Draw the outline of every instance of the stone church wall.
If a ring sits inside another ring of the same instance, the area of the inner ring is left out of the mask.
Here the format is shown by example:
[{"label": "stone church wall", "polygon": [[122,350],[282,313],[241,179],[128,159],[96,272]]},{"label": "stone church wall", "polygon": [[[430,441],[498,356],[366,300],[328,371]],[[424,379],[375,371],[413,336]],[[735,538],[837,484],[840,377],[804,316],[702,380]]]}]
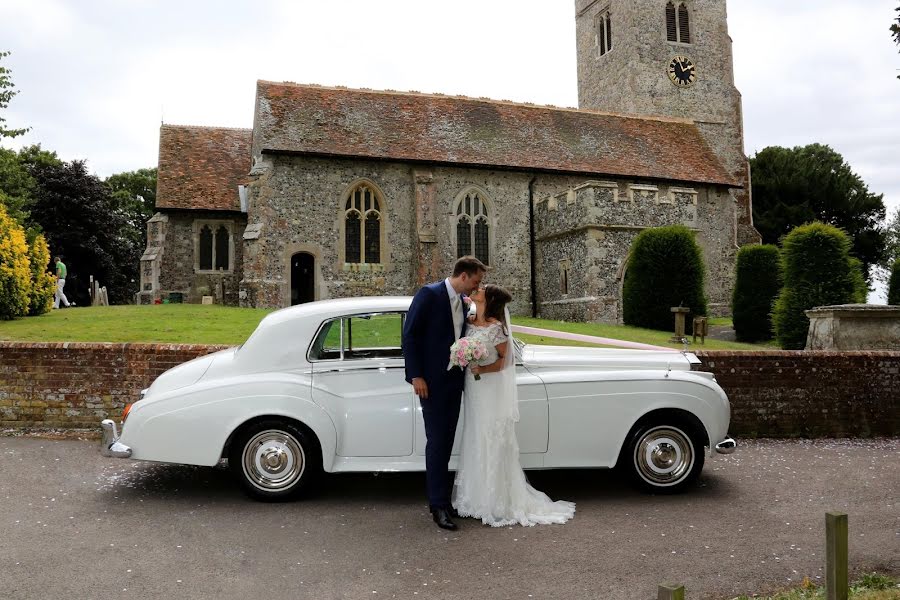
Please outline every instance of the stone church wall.
[{"label": "stone church wall", "polygon": [[[531,315],[531,256],[528,201],[530,183],[535,201],[537,312],[545,318],[621,323],[621,290],[625,261],[634,237],[644,228],[681,223],[696,231],[707,268],[707,291],[712,315],[727,313],[732,284],[735,252],[735,200],[726,189],[623,180],[591,181],[583,177],[443,166],[311,157],[266,155],[256,169],[256,181],[250,186],[250,217],[244,242],[244,270],[240,296],[242,306],[277,307],[290,305],[290,260],[295,252],[308,252],[315,260],[315,299],[374,295],[413,295],[420,285],[447,276],[456,260],[454,202],[471,189],[486,199],[490,210],[490,271],[485,281],[504,285],[514,296],[513,314]],[[359,181],[376,187],[383,201],[382,260],[380,264],[353,264],[345,262],[342,226],[346,196]],[[427,202],[435,226],[421,227],[423,209],[416,202]],[[562,293],[561,278],[562,264],[567,265],[568,293]],[[434,260],[424,266],[420,261],[424,245]]]},{"label": "stone church wall", "polygon": [[[184,293],[184,302],[199,303],[204,295],[212,295],[217,304],[238,305],[240,275],[243,268],[241,241],[245,225],[245,216],[226,212],[179,212],[169,212],[165,237],[160,255],[159,286],[156,298],[167,298],[170,292]],[[225,224],[231,232],[231,253],[228,270],[219,272],[199,271],[199,260],[196,255],[198,227],[202,223]]]}]

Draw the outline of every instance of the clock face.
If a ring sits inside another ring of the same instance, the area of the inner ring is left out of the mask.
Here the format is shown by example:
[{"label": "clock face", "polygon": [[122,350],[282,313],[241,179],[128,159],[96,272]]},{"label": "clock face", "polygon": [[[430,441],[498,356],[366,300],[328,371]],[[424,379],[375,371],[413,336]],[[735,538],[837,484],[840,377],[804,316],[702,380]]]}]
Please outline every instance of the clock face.
[{"label": "clock face", "polygon": [[678,55],[672,58],[667,68],[667,72],[670,79],[674,84],[680,87],[685,87],[693,84],[696,78],[696,68],[692,61],[686,57]]}]

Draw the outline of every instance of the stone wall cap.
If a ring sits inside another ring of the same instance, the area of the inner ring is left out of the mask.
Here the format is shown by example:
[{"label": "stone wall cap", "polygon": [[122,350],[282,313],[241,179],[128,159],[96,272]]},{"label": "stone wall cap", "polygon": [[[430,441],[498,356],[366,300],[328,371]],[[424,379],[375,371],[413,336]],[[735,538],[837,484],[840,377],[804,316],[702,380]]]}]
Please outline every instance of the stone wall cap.
[{"label": "stone wall cap", "polygon": [[858,304],[849,304],[833,305],[816,307],[810,310],[805,311],[806,317],[847,316],[858,316],[856,317],[869,316],[882,318],[889,317],[900,317],[900,305]]}]

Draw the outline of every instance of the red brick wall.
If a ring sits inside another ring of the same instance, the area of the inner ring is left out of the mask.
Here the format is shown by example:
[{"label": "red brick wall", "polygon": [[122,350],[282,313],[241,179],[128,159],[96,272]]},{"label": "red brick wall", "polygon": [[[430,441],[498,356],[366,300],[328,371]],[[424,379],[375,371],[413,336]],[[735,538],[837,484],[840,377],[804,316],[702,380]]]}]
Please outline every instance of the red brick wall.
[{"label": "red brick wall", "polygon": [[140,391],[145,388],[160,374],[170,368],[194,358],[227,347],[217,346],[174,344],[39,343],[0,342],[0,427],[79,428],[91,427],[99,429],[100,420],[109,417],[119,420],[125,404],[138,399]]},{"label": "red brick wall", "polygon": [[[760,352],[698,352],[706,370],[711,371],[728,394],[732,405],[732,434],[737,436],[808,437],[900,435],[900,352],[856,352],[850,353],[782,351]],[[139,392],[164,370],[226,346],[159,344],[42,343],[0,342],[0,428],[98,428],[99,421],[108,417],[118,420],[125,404],[138,398]]]},{"label": "red brick wall", "polygon": [[731,434],[741,436],[778,437],[859,437],[900,435],[900,352],[892,351],[831,352],[821,351],[772,351],[766,352],[698,351],[697,355],[704,362],[704,370],[715,372],[717,380],[729,396],[732,408]]}]

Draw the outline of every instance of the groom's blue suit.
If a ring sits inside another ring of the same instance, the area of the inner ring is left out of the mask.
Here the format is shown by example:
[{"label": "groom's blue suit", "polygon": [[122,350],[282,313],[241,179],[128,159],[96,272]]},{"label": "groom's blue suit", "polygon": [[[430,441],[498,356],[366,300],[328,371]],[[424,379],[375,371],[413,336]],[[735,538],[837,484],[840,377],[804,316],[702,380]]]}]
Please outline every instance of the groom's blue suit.
[{"label": "groom's blue suit", "polygon": [[[458,366],[448,370],[450,347],[455,342],[454,325],[449,293],[444,280],[422,287],[415,296],[408,311],[402,334],[402,344],[405,361],[406,381],[410,382],[417,377],[424,378],[428,388],[428,399],[420,399],[426,434],[426,475],[429,504],[432,510],[450,507],[450,483],[448,475],[448,466],[459,416],[464,379],[464,372]],[[466,326],[464,302],[460,301],[460,310],[463,316],[460,337],[464,335]]]}]

